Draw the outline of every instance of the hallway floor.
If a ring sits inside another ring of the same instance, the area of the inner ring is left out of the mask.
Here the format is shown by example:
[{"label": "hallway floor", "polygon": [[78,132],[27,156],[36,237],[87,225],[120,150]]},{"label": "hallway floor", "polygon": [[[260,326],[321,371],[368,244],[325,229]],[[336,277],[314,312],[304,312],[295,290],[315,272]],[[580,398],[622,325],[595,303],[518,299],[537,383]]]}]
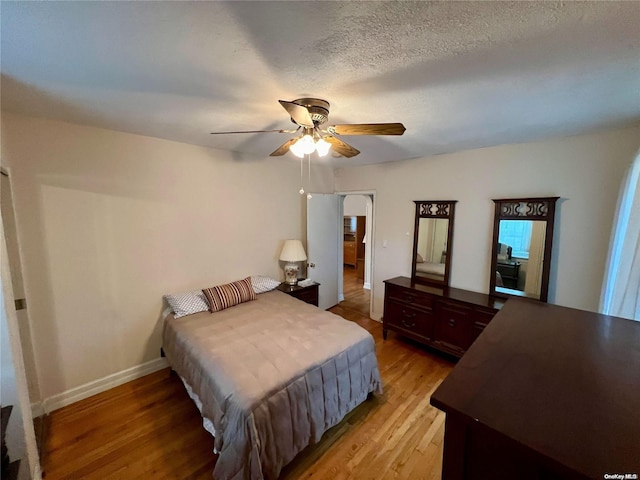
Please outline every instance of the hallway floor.
[{"label": "hallway floor", "polygon": [[370,290],[364,289],[363,287],[364,281],[358,278],[356,268],[345,265],[344,267],[343,282],[344,301],[339,303],[339,307],[356,312],[366,317],[369,317],[370,307]]}]

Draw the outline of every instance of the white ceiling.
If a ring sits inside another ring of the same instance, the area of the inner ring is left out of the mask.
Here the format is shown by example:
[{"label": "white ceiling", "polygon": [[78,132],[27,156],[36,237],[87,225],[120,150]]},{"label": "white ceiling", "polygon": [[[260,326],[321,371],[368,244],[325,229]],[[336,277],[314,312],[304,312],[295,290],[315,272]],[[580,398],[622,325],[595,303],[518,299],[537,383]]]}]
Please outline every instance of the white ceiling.
[{"label": "white ceiling", "polygon": [[403,137],[341,137],[363,152],[356,158],[332,160],[335,166],[393,161],[467,149],[612,128],[640,122],[640,2],[312,2],[1,2],[2,110],[92,125],[265,157],[291,136],[278,133],[211,136],[210,131],[291,128],[292,124],[277,101],[315,95],[332,103],[329,123],[403,122],[408,130]]}]

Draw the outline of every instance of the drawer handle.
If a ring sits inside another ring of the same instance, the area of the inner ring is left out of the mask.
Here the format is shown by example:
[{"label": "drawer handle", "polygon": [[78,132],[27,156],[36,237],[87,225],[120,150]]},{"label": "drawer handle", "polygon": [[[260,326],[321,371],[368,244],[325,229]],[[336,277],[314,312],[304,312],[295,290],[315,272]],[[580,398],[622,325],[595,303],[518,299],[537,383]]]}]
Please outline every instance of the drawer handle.
[{"label": "drawer handle", "polygon": [[415,297],[410,295],[406,295],[405,297],[405,301],[409,303],[413,303],[415,299]]},{"label": "drawer handle", "polygon": [[449,321],[448,322],[450,327],[454,327],[455,325],[455,320],[453,319],[449,319]]},{"label": "drawer handle", "polygon": [[416,312],[407,312],[407,311],[403,309],[402,312],[403,317],[401,321],[403,325],[407,328],[411,328],[415,327],[415,322],[412,322],[410,323],[406,321],[412,319],[416,316]]},{"label": "drawer handle", "polygon": [[402,321],[401,319],[403,325],[407,328],[411,328],[415,327],[415,322],[409,323],[403,318]]}]

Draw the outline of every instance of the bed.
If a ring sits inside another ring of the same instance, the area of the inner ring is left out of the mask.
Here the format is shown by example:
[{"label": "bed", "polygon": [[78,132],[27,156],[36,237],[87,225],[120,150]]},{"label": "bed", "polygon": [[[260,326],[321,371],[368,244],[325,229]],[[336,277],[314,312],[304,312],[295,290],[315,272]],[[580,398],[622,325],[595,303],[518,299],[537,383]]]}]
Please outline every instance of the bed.
[{"label": "bed", "polygon": [[425,274],[432,275],[440,277],[444,277],[445,267],[445,263],[425,262],[417,262],[416,265],[416,272],[419,274]]},{"label": "bed", "polygon": [[219,455],[213,472],[215,480],[231,480],[276,479],[283,467],[308,445],[318,442],[325,431],[338,423],[373,392],[382,392],[373,338],[368,332],[356,324],[278,291],[274,290],[256,296],[255,300],[239,304],[216,313],[202,312],[176,319],[172,313],[166,317],[163,332],[163,350],[172,368],[182,379],[190,395],[201,411],[204,426],[215,436],[215,450]]}]

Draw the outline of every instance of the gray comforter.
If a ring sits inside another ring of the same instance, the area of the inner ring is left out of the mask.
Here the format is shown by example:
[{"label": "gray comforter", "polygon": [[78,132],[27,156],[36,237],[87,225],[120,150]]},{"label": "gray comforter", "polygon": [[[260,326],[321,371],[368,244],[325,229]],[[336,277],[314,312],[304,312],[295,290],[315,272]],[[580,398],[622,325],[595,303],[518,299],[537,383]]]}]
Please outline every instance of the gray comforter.
[{"label": "gray comforter", "polygon": [[350,411],[366,399],[370,392],[382,392],[373,337],[358,325],[277,291],[257,295],[257,300],[244,303],[214,314],[206,312],[176,319],[171,314],[164,323],[163,348],[171,366],[191,387],[202,403],[202,415],[212,421],[215,428],[215,447],[219,455],[214,471],[215,480],[276,479],[283,467],[308,445],[318,442],[325,431],[337,423]]}]

